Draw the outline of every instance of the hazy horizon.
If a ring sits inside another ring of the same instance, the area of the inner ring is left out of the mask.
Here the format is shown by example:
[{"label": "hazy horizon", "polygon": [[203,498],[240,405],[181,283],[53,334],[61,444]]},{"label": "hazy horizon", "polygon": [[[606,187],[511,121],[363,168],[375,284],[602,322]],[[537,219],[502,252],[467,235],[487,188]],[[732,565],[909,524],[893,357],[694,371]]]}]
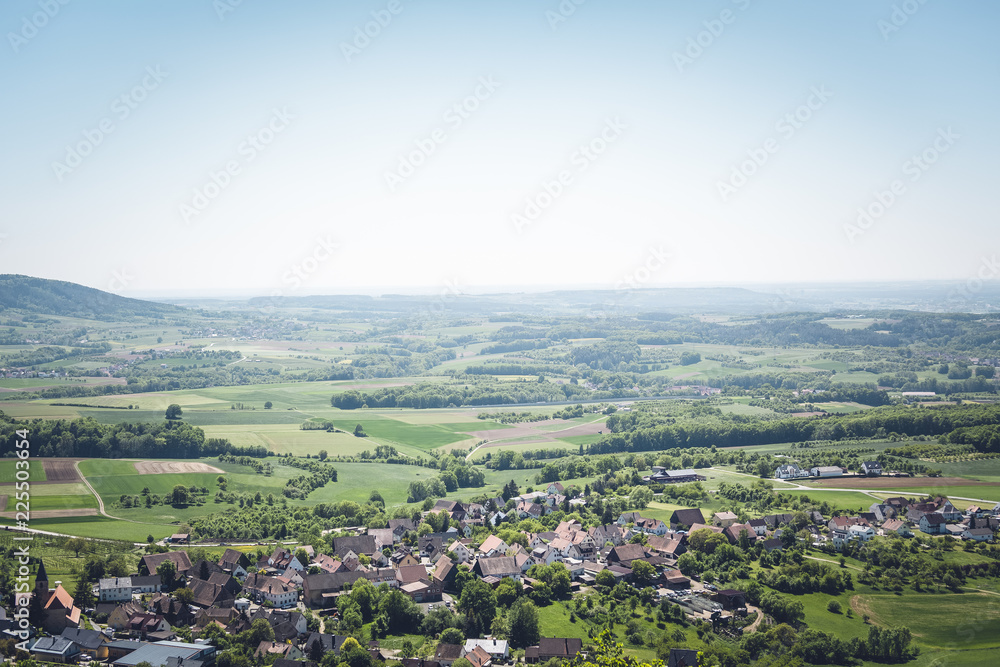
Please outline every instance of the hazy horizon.
[{"label": "hazy horizon", "polygon": [[229,1],[63,4],[17,0],[0,6],[6,44],[0,63],[10,102],[0,113],[8,130],[0,181],[7,214],[0,223],[0,271],[75,282],[126,296],[200,294],[286,295],[550,289],[715,286],[991,280],[997,277],[991,180],[1000,137],[996,121],[999,7],[992,3],[848,2],[799,3],[725,0],[696,4],[565,2],[446,3],[387,0],[336,5],[305,0],[278,5]]}]

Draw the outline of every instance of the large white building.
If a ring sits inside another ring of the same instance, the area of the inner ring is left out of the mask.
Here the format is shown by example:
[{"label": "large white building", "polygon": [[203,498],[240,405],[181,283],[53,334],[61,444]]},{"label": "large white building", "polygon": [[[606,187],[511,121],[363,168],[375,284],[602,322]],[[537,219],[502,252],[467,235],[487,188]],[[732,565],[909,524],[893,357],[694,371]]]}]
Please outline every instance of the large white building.
[{"label": "large white building", "polygon": [[844,470],[838,466],[820,466],[818,467],[814,467],[810,469],[810,475],[814,477],[834,477],[843,476]]},{"label": "large white building", "polygon": [[115,578],[103,578],[99,580],[99,600],[102,602],[118,602],[131,600],[133,589],[130,577],[117,577]]}]

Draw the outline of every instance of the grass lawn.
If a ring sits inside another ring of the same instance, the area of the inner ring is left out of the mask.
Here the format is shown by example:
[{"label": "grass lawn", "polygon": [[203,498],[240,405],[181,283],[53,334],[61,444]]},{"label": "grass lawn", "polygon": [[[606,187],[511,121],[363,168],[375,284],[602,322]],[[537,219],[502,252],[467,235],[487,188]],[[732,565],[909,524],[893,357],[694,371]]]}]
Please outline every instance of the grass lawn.
[{"label": "grass lawn", "polygon": [[804,495],[814,502],[826,502],[837,509],[854,512],[861,510],[865,511],[878,500],[864,493],[847,491],[823,491],[811,490],[801,490],[779,491],[783,495]]},{"label": "grass lawn", "polygon": [[969,592],[956,594],[924,594],[908,593],[901,596],[885,593],[862,594],[855,602],[857,606],[870,609],[870,616],[882,625],[905,625],[909,627],[920,644],[928,647],[953,650],[968,650],[1000,647],[1000,596]]}]

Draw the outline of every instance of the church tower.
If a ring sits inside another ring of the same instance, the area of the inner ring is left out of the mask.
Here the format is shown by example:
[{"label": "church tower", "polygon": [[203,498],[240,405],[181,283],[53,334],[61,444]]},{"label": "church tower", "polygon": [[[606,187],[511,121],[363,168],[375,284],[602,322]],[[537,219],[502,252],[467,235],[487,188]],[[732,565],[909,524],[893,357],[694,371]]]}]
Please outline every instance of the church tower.
[{"label": "church tower", "polygon": [[40,559],[36,576],[34,592],[36,598],[43,606],[47,600],[49,595],[48,580],[43,561]]}]

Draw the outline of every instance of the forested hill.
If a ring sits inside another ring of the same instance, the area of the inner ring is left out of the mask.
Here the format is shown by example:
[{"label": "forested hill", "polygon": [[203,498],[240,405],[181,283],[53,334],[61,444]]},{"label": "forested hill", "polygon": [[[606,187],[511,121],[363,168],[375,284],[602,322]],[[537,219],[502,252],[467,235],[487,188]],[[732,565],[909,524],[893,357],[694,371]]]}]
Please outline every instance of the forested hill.
[{"label": "forested hill", "polygon": [[124,297],[74,283],[13,274],[0,274],[0,311],[14,309],[26,313],[90,318],[94,319],[125,318],[135,316],[156,317],[183,312],[182,308],[173,305],[156,303]]}]

